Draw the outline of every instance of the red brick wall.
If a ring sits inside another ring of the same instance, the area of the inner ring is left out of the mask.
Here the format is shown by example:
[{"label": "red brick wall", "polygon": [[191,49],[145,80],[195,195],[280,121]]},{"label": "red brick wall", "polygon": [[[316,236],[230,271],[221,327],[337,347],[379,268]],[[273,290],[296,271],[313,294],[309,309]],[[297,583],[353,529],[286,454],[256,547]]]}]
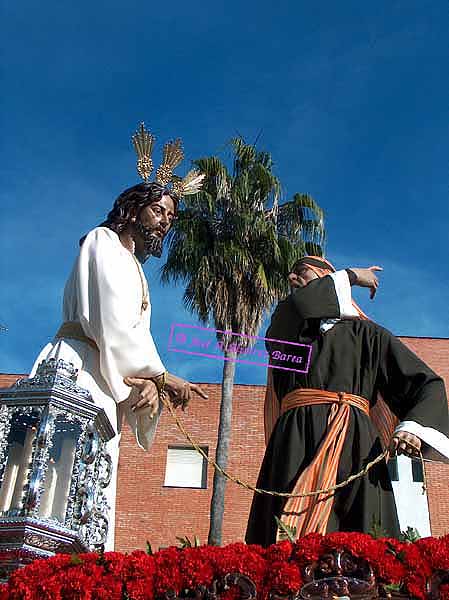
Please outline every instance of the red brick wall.
[{"label": "red brick wall", "polygon": [[[176,543],[176,536],[198,536],[203,543],[207,541],[208,524],[213,475],[213,470],[208,468],[208,489],[190,489],[163,487],[168,445],[185,445],[186,441],[175,425],[171,416],[166,412],[161,418],[156,438],[150,452],[146,453],[137,447],[128,427],[122,435],[120,455],[116,526],[116,548],[123,551],[145,547],[146,540],[150,541],[153,548]],[[264,390],[263,386],[234,385],[233,430],[228,469],[243,479],[254,483],[264,453],[263,422],[263,404]],[[178,413],[188,429],[199,443],[209,447],[209,455],[214,457],[217,434],[221,387],[217,384],[201,384],[210,397],[206,400],[198,399],[192,402],[187,411]],[[225,500],[225,515],[223,535],[224,544],[243,539],[252,496],[251,492],[228,482]]]}]

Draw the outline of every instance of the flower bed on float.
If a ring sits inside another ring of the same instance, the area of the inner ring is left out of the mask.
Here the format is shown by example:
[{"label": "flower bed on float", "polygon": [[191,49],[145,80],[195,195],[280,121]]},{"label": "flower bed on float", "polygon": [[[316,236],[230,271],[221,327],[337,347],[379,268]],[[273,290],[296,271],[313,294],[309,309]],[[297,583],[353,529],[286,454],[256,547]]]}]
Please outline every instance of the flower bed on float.
[{"label": "flower bed on float", "polygon": [[[12,574],[8,582],[0,586],[0,600],[148,600],[186,598],[234,600],[241,598],[279,599],[284,598],[334,598],[345,595],[354,598],[436,598],[449,600],[449,535],[441,538],[425,538],[409,543],[387,538],[375,539],[368,535],[356,533],[333,533],[325,536],[311,534],[294,543],[284,541],[264,549],[259,546],[237,543],[222,547],[205,546],[182,549],[171,547],[150,555],[142,551],[125,554],[114,552],[73,555],[58,555],[52,558],[37,560]],[[336,581],[340,586],[338,595],[332,588]]]}]

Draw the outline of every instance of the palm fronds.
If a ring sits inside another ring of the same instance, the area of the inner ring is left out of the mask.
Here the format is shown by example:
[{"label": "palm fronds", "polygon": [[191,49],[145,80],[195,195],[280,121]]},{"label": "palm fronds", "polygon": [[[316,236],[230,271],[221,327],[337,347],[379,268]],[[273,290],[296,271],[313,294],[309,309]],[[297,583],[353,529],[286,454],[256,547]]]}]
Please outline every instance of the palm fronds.
[{"label": "palm fronds", "polygon": [[272,171],[273,163],[269,153],[260,152],[240,138],[231,140],[234,156],[232,174],[219,158],[213,156],[197,159],[193,164],[207,176],[202,191],[187,198],[170,234],[168,259],[162,270],[162,282],[183,281],[186,285],[184,300],[185,306],[207,324],[214,323],[217,329],[231,330],[250,336],[257,334],[263,319],[274,303],[287,292],[286,276],[292,263],[306,252],[323,255],[325,238],[323,212],[310,195],[296,193],[291,201],[278,205],[280,183]]}]

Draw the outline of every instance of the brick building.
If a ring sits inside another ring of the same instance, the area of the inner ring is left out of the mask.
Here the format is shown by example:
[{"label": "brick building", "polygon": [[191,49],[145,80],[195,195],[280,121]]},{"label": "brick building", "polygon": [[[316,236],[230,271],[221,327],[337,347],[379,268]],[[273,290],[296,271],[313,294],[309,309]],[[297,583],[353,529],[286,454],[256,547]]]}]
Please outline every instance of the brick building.
[{"label": "brick building", "polygon": [[[137,548],[145,548],[148,540],[156,550],[159,546],[177,543],[176,536],[198,536],[202,544],[207,540],[209,509],[212,486],[213,472],[199,455],[190,448],[169,414],[162,414],[155,442],[149,454],[138,448],[130,431],[125,426],[121,441],[116,519],[116,550],[131,551]],[[233,429],[228,470],[245,481],[255,483],[264,451],[263,416],[264,386],[254,385],[234,385]],[[426,463],[428,490],[427,497],[421,495],[421,484],[413,481],[410,461],[405,458],[399,466],[399,481],[394,483],[405,508],[398,506],[402,527],[414,517],[400,511],[421,505],[421,518],[430,522],[430,530],[433,535],[449,534],[449,465]],[[186,413],[179,413],[186,427],[210,456],[214,456],[218,425],[221,384],[201,384],[209,396],[208,400],[194,399]],[[226,493],[223,542],[228,543],[243,539],[251,501],[252,493],[228,481]],[[449,339],[405,337],[402,341],[444,378],[449,390]],[[11,385],[19,375],[0,375],[0,387]],[[417,526],[421,534],[427,533],[425,524]]]}]

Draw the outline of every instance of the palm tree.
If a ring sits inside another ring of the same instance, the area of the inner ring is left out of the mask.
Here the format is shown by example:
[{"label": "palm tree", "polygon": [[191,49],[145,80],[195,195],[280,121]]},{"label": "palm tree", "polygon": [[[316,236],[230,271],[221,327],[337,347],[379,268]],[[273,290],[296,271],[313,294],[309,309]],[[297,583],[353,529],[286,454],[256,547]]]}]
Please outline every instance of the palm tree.
[{"label": "palm tree", "polygon": [[[270,155],[246,144],[242,138],[236,138],[231,141],[233,152],[232,174],[218,157],[197,159],[194,163],[206,176],[202,192],[187,198],[170,235],[168,258],[162,270],[162,282],[183,281],[186,285],[184,296],[185,306],[205,324],[214,323],[214,327],[221,332],[235,332],[251,336],[257,335],[266,314],[277,300],[287,293],[286,275],[293,261],[306,253],[322,256],[324,239],[323,212],[309,195],[296,194],[290,202],[279,206],[280,182],[272,172],[273,164]],[[216,455],[216,461],[222,468],[226,468],[231,431],[232,399],[237,341],[241,352],[250,345],[249,338],[237,338],[228,333],[217,333],[224,355],[220,416]],[[224,508],[225,478],[215,470],[208,544],[220,545]]]}]

